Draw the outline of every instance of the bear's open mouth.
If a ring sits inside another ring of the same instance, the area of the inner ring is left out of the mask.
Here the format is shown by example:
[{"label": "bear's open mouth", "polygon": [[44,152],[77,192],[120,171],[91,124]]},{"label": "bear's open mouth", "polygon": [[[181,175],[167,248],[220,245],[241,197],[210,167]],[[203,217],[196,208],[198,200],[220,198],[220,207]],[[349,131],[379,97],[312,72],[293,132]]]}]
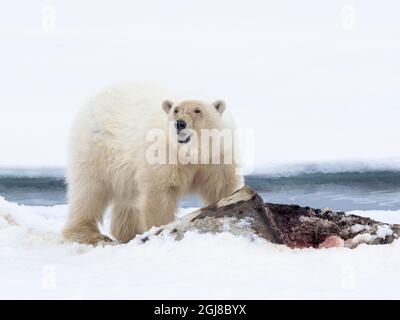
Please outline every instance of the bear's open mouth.
[{"label": "bear's open mouth", "polygon": [[184,144],[188,143],[191,139],[193,132],[191,129],[184,129],[179,132],[178,131],[177,137],[178,143],[183,144]]},{"label": "bear's open mouth", "polygon": [[183,140],[178,139],[178,142],[182,144],[185,144],[189,142],[191,138],[191,136],[188,136]]}]

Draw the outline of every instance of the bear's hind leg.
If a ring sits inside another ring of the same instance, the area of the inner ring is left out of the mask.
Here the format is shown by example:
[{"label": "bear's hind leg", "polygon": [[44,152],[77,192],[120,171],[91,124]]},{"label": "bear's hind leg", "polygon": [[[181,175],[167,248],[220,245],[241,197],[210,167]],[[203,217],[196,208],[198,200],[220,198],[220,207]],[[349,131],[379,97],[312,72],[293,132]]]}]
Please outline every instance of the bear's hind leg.
[{"label": "bear's hind leg", "polygon": [[111,223],[111,234],[118,240],[124,243],[126,243],[133,239],[135,235],[140,234],[146,231],[141,218],[139,210],[133,206],[115,204],[113,205]]},{"label": "bear's hind leg", "polygon": [[112,240],[108,237],[100,233],[98,226],[98,222],[102,223],[105,208],[107,207],[108,201],[107,193],[103,190],[92,188],[90,190],[81,188],[78,193],[73,188],[69,195],[69,215],[68,220],[63,230],[64,237],[69,240],[80,243],[95,245],[104,242],[111,242]]}]

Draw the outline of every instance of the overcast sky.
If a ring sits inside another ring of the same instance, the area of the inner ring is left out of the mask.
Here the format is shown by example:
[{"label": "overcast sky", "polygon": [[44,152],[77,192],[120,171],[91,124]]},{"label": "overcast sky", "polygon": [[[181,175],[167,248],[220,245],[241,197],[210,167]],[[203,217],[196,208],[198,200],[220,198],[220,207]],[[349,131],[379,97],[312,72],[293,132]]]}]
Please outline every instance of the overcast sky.
[{"label": "overcast sky", "polygon": [[224,99],[241,127],[256,130],[256,167],[264,167],[274,163],[287,163],[343,160],[381,161],[385,159],[400,159],[400,25],[398,1],[204,1],[171,0],[165,1],[50,1],[17,1],[0,4],[0,166],[65,166],[68,133],[74,114],[87,98],[105,86],[123,81],[148,81],[207,92],[212,97]]}]

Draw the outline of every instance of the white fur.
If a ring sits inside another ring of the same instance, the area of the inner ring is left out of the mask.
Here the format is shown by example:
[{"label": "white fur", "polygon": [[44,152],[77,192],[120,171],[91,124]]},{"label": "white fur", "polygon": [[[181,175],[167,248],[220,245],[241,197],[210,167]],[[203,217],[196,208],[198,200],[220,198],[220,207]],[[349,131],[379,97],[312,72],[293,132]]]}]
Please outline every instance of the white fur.
[{"label": "white fur", "polygon": [[[168,121],[175,116],[171,113],[167,115],[163,110],[162,102],[170,97],[164,90],[148,85],[123,85],[106,89],[93,98],[79,113],[72,130],[67,178],[69,189],[69,218],[64,230],[65,237],[73,241],[95,244],[109,239],[100,233],[97,224],[102,221],[106,206],[112,205],[112,218],[111,231],[113,236],[120,241],[127,242],[137,234],[147,230],[151,227],[165,224],[173,221],[178,199],[189,193],[195,192],[202,196],[206,204],[215,202],[237,190],[243,183],[243,177],[236,175],[236,165],[149,165],[145,157],[149,142],[145,141],[148,130],[157,128],[168,132]],[[186,112],[183,116],[188,118],[192,127],[197,130],[199,125],[206,127],[224,127],[223,116],[217,112],[212,104],[199,102],[204,112],[202,120],[191,118]],[[187,107],[188,111],[194,102]]]}]

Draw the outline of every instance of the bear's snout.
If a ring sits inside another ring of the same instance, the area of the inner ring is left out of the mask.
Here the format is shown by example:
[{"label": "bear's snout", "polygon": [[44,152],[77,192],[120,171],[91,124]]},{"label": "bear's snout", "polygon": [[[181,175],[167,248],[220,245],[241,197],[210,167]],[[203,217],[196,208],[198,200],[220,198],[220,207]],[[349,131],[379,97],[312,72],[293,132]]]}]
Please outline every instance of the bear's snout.
[{"label": "bear's snout", "polygon": [[177,130],[178,134],[179,133],[184,129],[187,127],[187,123],[183,120],[177,120],[175,124],[175,126]]}]

